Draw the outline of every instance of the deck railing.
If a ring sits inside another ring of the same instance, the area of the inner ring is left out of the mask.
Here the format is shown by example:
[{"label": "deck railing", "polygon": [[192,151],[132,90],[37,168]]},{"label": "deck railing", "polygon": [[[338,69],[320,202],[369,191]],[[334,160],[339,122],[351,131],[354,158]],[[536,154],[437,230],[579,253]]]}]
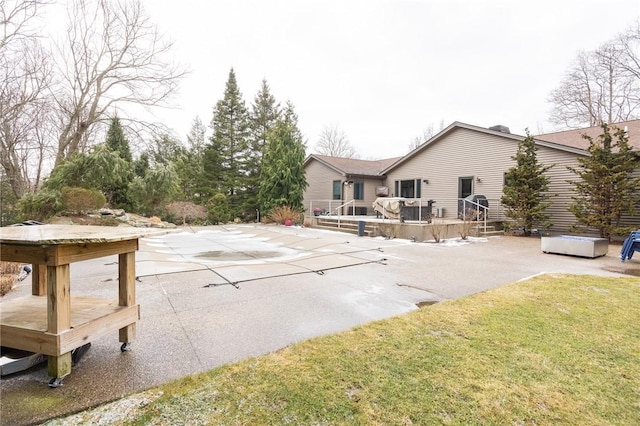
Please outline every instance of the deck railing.
[{"label": "deck railing", "polygon": [[[499,199],[488,199],[488,207],[482,206],[477,203],[471,202],[462,198],[436,200],[431,207],[431,218],[455,219],[468,220],[465,212],[468,210],[476,210],[476,217],[482,217],[483,225],[486,229],[487,222],[503,221],[507,219],[504,213],[504,208]],[[356,200],[352,199],[347,201],[343,200],[313,200],[309,201],[309,210],[305,213],[309,216],[365,216],[356,213],[359,208],[368,211],[372,211],[372,206],[362,200]],[[408,199],[407,197],[406,201],[420,201],[415,203],[418,208],[418,216],[417,220],[408,220],[411,222],[424,223],[428,221],[423,213],[423,209],[427,209],[430,198]],[[350,212],[348,208],[346,215],[344,212],[345,207],[351,207]],[[461,204],[466,207],[460,209]],[[478,214],[482,211],[482,215]]]}]

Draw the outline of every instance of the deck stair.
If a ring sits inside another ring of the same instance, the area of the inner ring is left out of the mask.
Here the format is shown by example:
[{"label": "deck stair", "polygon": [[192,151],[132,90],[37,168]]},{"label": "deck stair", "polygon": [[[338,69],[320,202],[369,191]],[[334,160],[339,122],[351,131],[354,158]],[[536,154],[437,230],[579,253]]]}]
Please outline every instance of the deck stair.
[{"label": "deck stair", "polygon": [[[341,218],[339,221],[334,218],[325,218],[319,217],[314,228],[319,229],[324,229],[343,232],[358,235],[358,228],[360,220],[356,219],[347,219]],[[369,237],[376,236],[378,231],[378,227],[376,223],[372,222],[365,222],[364,235]]]},{"label": "deck stair", "polygon": [[481,225],[477,225],[474,229],[475,230],[475,234],[479,237],[484,237],[497,236],[504,235],[504,231],[503,229],[499,229],[494,225],[487,225],[485,229],[485,227]]}]

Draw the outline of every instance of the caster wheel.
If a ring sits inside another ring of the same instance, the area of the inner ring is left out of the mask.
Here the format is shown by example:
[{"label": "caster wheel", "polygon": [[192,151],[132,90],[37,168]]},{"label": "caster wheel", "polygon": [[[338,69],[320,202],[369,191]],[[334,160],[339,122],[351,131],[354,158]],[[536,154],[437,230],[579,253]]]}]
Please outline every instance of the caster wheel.
[{"label": "caster wheel", "polygon": [[130,350],[130,345],[132,345],[128,342],[124,343],[123,343],[120,348],[121,352],[126,352]]},{"label": "caster wheel", "polygon": [[63,378],[54,378],[49,381],[48,386],[51,388],[57,388],[62,386],[63,385],[62,380],[63,382]]}]

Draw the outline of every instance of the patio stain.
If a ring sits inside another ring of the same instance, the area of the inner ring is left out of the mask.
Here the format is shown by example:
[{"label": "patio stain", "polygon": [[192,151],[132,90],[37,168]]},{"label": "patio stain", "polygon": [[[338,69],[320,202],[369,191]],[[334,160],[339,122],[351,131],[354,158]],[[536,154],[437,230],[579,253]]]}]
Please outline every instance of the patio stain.
[{"label": "patio stain", "polygon": [[209,251],[198,254],[194,257],[200,258],[222,260],[236,261],[258,259],[274,258],[282,255],[282,253],[274,251],[248,251],[236,252],[224,251]]}]

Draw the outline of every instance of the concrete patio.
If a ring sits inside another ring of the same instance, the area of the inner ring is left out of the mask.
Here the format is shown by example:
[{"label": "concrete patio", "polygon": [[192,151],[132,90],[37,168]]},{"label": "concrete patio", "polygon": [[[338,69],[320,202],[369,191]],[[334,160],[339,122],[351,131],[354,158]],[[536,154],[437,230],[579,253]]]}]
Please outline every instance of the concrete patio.
[{"label": "concrete patio", "polygon": [[[309,338],[334,333],[376,320],[402,314],[418,308],[417,303],[457,298],[521,280],[542,273],[561,273],[615,276],[640,275],[640,262],[632,260],[622,264],[618,256],[620,247],[611,245],[607,256],[591,259],[541,253],[539,238],[495,237],[468,240],[452,239],[439,244],[414,242],[403,239],[370,238],[314,229],[268,225],[232,225],[181,230],[161,237],[143,239],[136,257],[137,297],[142,309],[136,337],[130,352],[120,352],[117,333],[98,339],[58,389],[49,389],[46,366],[3,378],[0,387],[1,425],[33,424],[89,408],[184,376],[276,350]],[[79,263],[72,273],[72,288],[77,295],[117,298],[117,257],[106,257]],[[0,302],[29,294],[31,282],[27,279]]]}]

